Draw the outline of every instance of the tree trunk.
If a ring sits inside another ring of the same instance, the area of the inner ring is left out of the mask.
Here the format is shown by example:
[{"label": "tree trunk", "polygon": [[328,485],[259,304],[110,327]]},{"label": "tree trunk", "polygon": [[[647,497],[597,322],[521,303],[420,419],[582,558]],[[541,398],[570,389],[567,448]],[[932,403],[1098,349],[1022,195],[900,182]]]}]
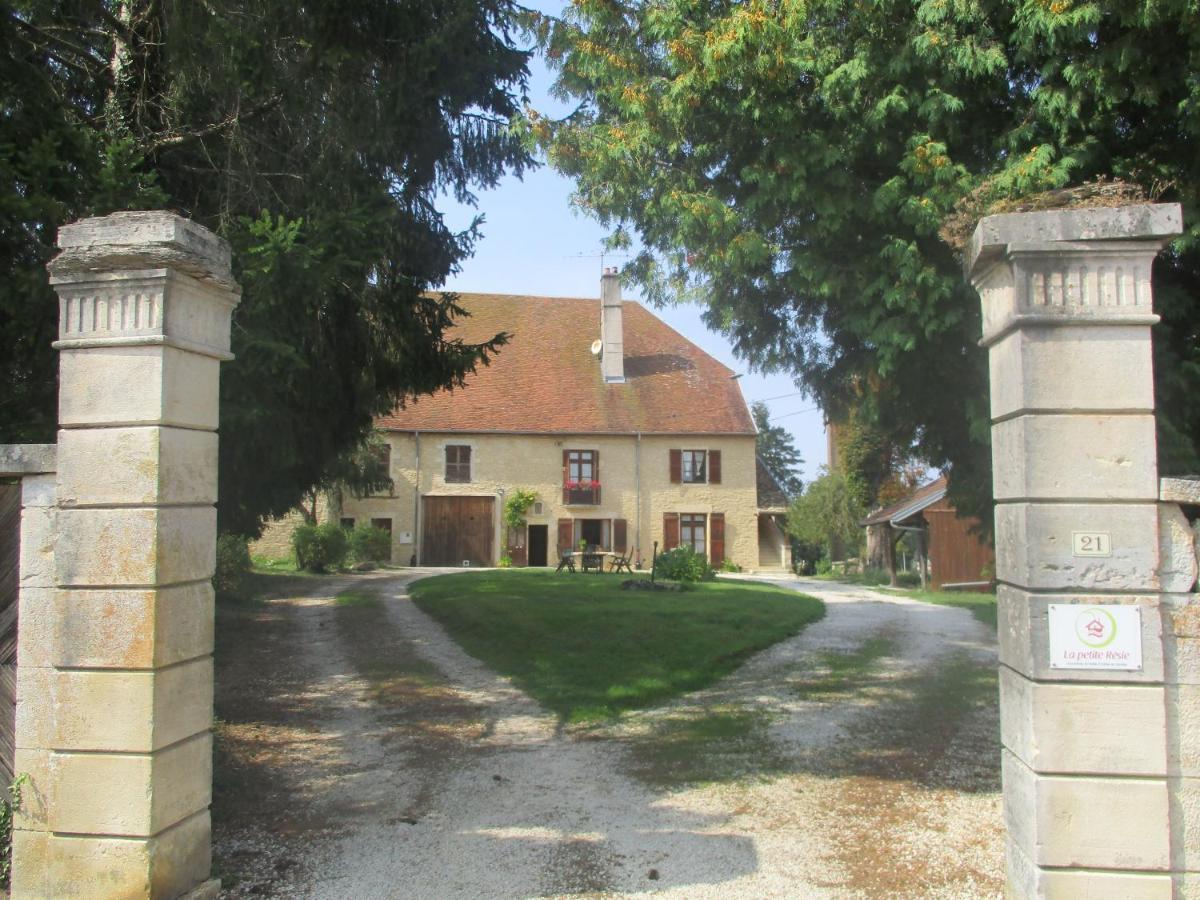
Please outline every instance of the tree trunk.
[{"label": "tree trunk", "polygon": [[883,559],[883,566],[888,572],[890,586],[898,587],[898,578],[896,562],[896,546],[904,533],[894,529],[889,525],[885,524],[880,527],[880,542]]},{"label": "tree trunk", "polygon": [[[868,526],[867,531],[866,567],[880,570],[889,568],[889,558],[888,545],[891,540],[891,527],[886,523]],[[894,567],[894,561],[890,564]]]},{"label": "tree trunk", "polygon": [[112,50],[109,63],[110,84],[105,106],[106,128],[111,138],[132,138],[141,146],[145,146],[147,137],[162,130],[163,45],[165,37],[164,9],[160,0],[119,0],[111,17]]},{"label": "tree trunk", "polygon": [[921,589],[926,590],[928,585],[927,550],[927,538],[926,531],[923,529],[915,533],[917,536],[917,547],[916,551],[917,555]]}]

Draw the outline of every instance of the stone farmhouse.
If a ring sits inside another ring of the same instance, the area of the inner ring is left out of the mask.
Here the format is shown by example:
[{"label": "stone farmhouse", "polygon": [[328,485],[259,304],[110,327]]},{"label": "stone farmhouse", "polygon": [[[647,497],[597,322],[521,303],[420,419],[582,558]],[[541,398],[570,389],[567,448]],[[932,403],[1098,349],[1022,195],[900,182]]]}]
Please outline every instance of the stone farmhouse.
[{"label": "stone farmhouse", "polygon": [[[338,515],[346,526],[368,522],[391,532],[393,561],[434,566],[491,566],[507,555],[515,565],[556,566],[562,552],[586,544],[632,555],[635,563],[649,564],[655,541],[660,550],[689,545],[716,565],[728,560],[748,570],[778,569],[787,564],[777,502],[772,497],[759,502],[754,426],[734,373],[635,302],[623,302],[615,268],[602,276],[602,300],[462,293],[460,303],[471,315],[457,324],[453,336],[474,343],[506,331],[512,339],[460,389],[424,397],[376,421],[386,442],[394,488],[388,495],[345,499]],[[518,489],[537,494],[521,529],[503,525],[504,500]]]}]

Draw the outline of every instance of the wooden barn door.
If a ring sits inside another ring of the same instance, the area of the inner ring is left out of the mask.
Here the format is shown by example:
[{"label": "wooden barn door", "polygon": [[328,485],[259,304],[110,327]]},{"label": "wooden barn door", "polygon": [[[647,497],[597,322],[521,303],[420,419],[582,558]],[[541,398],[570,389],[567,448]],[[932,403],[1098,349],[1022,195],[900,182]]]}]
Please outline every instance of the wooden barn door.
[{"label": "wooden barn door", "polygon": [[15,722],[18,590],[19,578],[18,566],[19,556],[21,497],[20,484],[0,484],[0,782],[6,785],[12,781],[15,750]]},{"label": "wooden barn door", "polygon": [[461,566],[465,560],[472,566],[493,566],[493,537],[495,528],[494,509],[494,498],[470,496],[428,496],[423,499],[423,536],[421,550],[422,564],[430,566]]}]

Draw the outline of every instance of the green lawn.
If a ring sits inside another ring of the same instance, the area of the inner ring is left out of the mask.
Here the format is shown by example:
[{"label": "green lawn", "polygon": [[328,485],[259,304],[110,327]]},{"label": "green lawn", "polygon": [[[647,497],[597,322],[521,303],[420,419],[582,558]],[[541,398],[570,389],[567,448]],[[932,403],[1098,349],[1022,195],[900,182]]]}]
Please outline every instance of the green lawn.
[{"label": "green lawn", "polygon": [[411,588],[416,605],[439,621],[470,654],[505,676],[567,722],[593,721],[613,717],[626,710],[650,706],[708,685],[737,668],[750,655],[792,635],[824,615],[824,605],[816,599],[771,586],[739,582],[703,583],[682,592],[651,593],[620,590],[622,575],[560,574],[528,569],[446,575],[420,581]]},{"label": "green lawn", "polygon": [[984,593],[961,591],[899,590],[880,588],[882,592],[908,597],[925,602],[968,609],[977,619],[989,625],[995,630],[997,627],[997,616],[996,595],[992,593]]}]

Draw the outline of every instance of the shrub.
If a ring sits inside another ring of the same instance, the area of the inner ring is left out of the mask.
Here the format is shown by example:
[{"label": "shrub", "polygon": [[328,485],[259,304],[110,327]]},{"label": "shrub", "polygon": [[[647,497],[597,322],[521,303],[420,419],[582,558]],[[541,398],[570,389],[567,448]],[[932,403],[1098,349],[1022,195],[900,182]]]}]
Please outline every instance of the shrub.
[{"label": "shrub", "polygon": [[336,523],[328,523],[321,525],[313,525],[307,524],[297,527],[293,535],[293,543],[298,567],[311,571],[321,572],[340,567],[347,556],[349,545],[346,530]]},{"label": "shrub", "polygon": [[247,540],[244,536],[229,534],[220,534],[217,539],[216,548],[216,564],[213,579],[213,587],[218,600],[236,602],[248,598],[250,587],[251,561]]},{"label": "shrub", "polygon": [[508,568],[512,567],[512,558],[508,555],[502,555],[499,560],[499,568]]},{"label": "shrub", "polygon": [[360,524],[349,532],[349,540],[350,550],[356,562],[383,562],[391,559],[391,534],[383,529],[367,524]]},{"label": "shrub", "polygon": [[725,559],[720,566],[720,571],[724,572],[733,573],[741,572],[742,570],[741,566],[728,559]]},{"label": "shrub", "polygon": [[821,557],[815,561],[815,570],[817,575],[827,575],[832,573],[832,562],[826,557]]},{"label": "shrub", "polygon": [[793,556],[793,566],[797,574],[813,574],[817,572],[817,564],[824,554],[821,545],[792,538]]},{"label": "shrub", "polygon": [[655,565],[655,576],[683,582],[694,582],[713,579],[715,574],[704,556],[697,553],[690,547],[678,547],[658,555]]},{"label": "shrub", "polygon": [[858,583],[871,586],[877,586],[888,585],[890,582],[890,577],[886,569],[879,568],[867,567],[857,578]]},{"label": "shrub", "polygon": [[7,889],[10,885],[12,856],[13,813],[20,809],[22,801],[21,787],[30,780],[28,774],[20,773],[8,786],[8,799],[0,799],[0,889]]}]

